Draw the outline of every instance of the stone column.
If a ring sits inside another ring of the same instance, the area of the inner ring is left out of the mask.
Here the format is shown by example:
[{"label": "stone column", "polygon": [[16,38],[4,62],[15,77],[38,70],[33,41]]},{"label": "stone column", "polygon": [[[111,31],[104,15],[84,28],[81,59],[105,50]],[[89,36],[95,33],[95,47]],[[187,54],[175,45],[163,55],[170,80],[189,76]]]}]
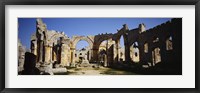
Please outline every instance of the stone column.
[{"label": "stone column", "polygon": [[59,59],[59,55],[60,57],[59,52],[59,47],[61,46],[56,46],[56,51],[55,49],[56,55],[56,60],[58,64],[60,60]]},{"label": "stone column", "polygon": [[128,44],[127,40],[125,40],[125,60],[126,62],[130,62],[130,46]]},{"label": "stone column", "polygon": [[67,46],[67,51],[66,49],[67,53],[67,61],[66,66],[70,66],[70,60],[71,56],[70,58],[71,51],[70,53],[70,48],[71,47]]},{"label": "stone column", "polygon": [[98,61],[98,49],[93,49],[93,61]]},{"label": "stone column", "polygon": [[107,66],[109,66],[113,63],[114,59],[113,61],[114,55],[113,50],[114,46],[112,45],[114,45],[112,39],[110,39],[109,38],[108,43],[107,47],[108,45],[107,52]]},{"label": "stone column", "polygon": [[104,67],[107,67],[107,55],[103,55],[104,61]]},{"label": "stone column", "polygon": [[125,44],[125,60],[127,63],[130,55],[130,50],[129,52],[130,48]]},{"label": "stone column", "polygon": [[109,46],[108,45],[109,41],[107,39],[106,48],[106,54],[104,58],[105,58],[104,65],[106,68],[107,66],[107,64],[109,56],[109,50],[108,52]]},{"label": "stone column", "polygon": [[52,59],[53,57],[52,52],[53,54],[52,50],[53,52],[52,48],[53,49],[51,45],[50,47],[50,61],[52,64]]},{"label": "stone column", "polygon": [[32,54],[37,55],[37,41],[36,40],[32,40],[31,43],[31,53],[34,53]]},{"label": "stone column", "polygon": [[88,53],[89,56],[88,57],[89,62],[91,59],[91,50],[89,50]]},{"label": "stone column", "polygon": [[124,40],[125,50],[125,60],[126,62],[130,62],[131,61],[130,58],[130,46],[128,40],[128,33],[124,34],[126,35],[122,35],[124,36]]},{"label": "stone column", "polygon": [[75,56],[76,50],[74,48],[73,53],[73,63],[75,63]]},{"label": "stone column", "polygon": [[90,61],[94,62],[94,60],[93,49],[91,49],[90,52]]},{"label": "stone column", "polygon": [[60,49],[60,65],[63,66],[64,66],[64,57],[65,59],[64,52],[64,46],[61,42]]},{"label": "stone column", "polygon": [[61,61],[60,65],[65,66],[67,65],[67,59],[68,61],[67,54],[67,45],[66,44],[62,44],[61,47]]},{"label": "stone column", "polygon": [[57,54],[57,49],[55,45],[56,44],[53,44],[52,49],[52,61],[55,62],[57,61],[57,55],[56,52]]},{"label": "stone column", "polygon": [[75,63],[75,51],[76,53],[75,49],[71,50],[73,51],[72,54],[72,63]]},{"label": "stone column", "polygon": [[44,54],[45,58],[43,59],[45,59],[44,63],[49,64],[50,62],[51,56],[50,58],[51,54],[51,48],[49,46],[45,45],[45,54],[44,52],[45,56]]},{"label": "stone column", "polygon": [[119,48],[120,48],[119,40],[117,40],[116,44],[117,56],[117,60],[119,63],[120,59],[120,52]]},{"label": "stone column", "polygon": [[43,41],[41,39],[39,42],[39,62],[42,63],[43,63]]},{"label": "stone column", "polygon": [[71,48],[71,62],[70,66],[73,67],[75,67],[75,48]]}]

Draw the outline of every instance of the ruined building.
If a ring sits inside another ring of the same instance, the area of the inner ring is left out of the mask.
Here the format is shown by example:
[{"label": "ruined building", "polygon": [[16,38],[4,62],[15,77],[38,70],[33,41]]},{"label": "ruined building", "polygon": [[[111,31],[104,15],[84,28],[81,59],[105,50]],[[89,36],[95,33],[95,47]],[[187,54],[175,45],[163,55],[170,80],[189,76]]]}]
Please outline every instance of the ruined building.
[{"label": "ruined building", "polygon": [[24,47],[19,39],[18,40],[18,71],[22,71],[23,69],[25,58],[25,51],[26,53],[25,45]]},{"label": "ruined building", "polygon": [[[37,31],[31,36],[31,52],[37,56],[37,64],[44,64],[48,65],[49,64],[54,63],[58,64],[63,67],[68,66],[75,66],[77,61],[77,56],[76,45],[80,40],[84,40],[89,43],[89,47],[87,48],[86,57],[89,62],[98,62],[100,61],[104,63],[104,66],[113,66],[111,65],[120,62],[127,63],[133,63],[140,64],[146,68],[155,66],[160,63],[165,67],[172,68],[176,68],[180,73],[182,68],[182,18],[176,18],[147,30],[145,24],[139,24],[138,28],[133,29],[129,29],[125,23],[122,28],[116,31],[116,33],[110,33],[100,34],[93,36],[74,36],[70,38],[63,32],[53,31],[47,30],[47,24],[43,23],[42,19],[37,19],[36,24]],[[124,41],[124,48],[120,47],[120,37],[123,37]],[[101,47],[102,42],[107,42],[102,46]]]}]

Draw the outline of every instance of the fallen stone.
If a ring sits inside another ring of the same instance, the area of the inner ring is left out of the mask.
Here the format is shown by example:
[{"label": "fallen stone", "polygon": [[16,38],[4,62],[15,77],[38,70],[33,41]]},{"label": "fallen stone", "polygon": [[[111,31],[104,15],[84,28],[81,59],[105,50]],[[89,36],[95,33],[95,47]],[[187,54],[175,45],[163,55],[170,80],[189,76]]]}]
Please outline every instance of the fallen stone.
[{"label": "fallen stone", "polygon": [[54,73],[58,73],[67,72],[67,69],[65,68],[56,68],[52,69],[53,74]]}]

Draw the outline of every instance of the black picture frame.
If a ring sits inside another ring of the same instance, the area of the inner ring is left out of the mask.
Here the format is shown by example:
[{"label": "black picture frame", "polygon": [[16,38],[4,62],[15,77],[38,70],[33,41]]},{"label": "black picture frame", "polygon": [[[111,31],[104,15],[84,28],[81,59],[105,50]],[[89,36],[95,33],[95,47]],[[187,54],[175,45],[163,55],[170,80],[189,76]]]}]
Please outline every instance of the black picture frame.
[{"label": "black picture frame", "polygon": [[[147,92],[154,93],[158,93],[162,92],[167,93],[198,93],[200,92],[199,81],[200,74],[199,67],[200,67],[199,60],[199,52],[200,52],[199,48],[200,42],[199,44],[200,28],[200,0],[108,0],[58,0],[28,0],[30,1],[24,0],[1,0],[0,3],[0,54],[0,89],[1,93],[36,93],[34,92],[41,93],[52,93],[56,92],[57,93],[61,92],[62,93],[66,92],[70,93],[83,92],[87,92],[94,93],[92,92],[101,93],[101,92],[108,93],[112,92],[115,93],[129,93],[134,92],[138,93],[142,92],[146,93]],[[94,89],[86,88],[77,89],[71,88],[62,89],[60,88],[31,88],[27,89],[23,88],[5,88],[5,41],[6,43],[5,36],[5,6],[8,5],[195,5],[195,83],[195,88],[144,88],[111,88],[92,88]]]}]

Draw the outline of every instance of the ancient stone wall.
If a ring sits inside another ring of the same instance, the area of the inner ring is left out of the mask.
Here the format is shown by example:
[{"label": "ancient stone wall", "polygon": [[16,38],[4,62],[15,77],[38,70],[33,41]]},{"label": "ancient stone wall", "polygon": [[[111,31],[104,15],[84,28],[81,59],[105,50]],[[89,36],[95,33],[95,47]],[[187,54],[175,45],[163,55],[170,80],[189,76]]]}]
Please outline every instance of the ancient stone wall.
[{"label": "ancient stone wall", "polygon": [[25,51],[26,53],[25,45],[24,47],[19,39],[18,40],[18,71],[22,71],[23,69],[25,58]]},{"label": "ancient stone wall", "polygon": [[[89,43],[89,47],[88,58],[90,62],[97,62],[102,60],[102,58],[107,58],[104,61],[104,66],[109,66],[117,62],[123,61],[127,63],[133,62],[143,64],[148,64],[149,66],[153,66],[160,62],[164,64],[165,63],[168,65],[175,65],[174,61],[180,62],[181,65],[181,59],[182,59],[180,55],[182,54],[181,50],[182,42],[182,18],[177,18],[147,30],[145,24],[138,24],[138,28],[133,29],[129,29],[125,23],[122,28],[115,33],[104,33],[93,36],[74,36],[70,39],[64,32],[52,31],[47,30],[47,26],[43,23],[41,19],[37,19],[37,32],[32,35],[31,40],[31,52],[37,56],[37,62],[46,63],[56,63],[62,66],[70,66],[70,65],[74,66],[76,59],[75,53],[76,55],[76,45],[80,40],[84,40]],[[123,54],[121,54],[120,43],[120,38],[123,37],[124,41],[124,50]],[[102,53],[101,49],[103,49],[101,45],[103,41],[107,41],[104,49],[104,53],[101,57],[100,54]],[[120,60],[121,55],[125,55],[125,60]]]}]

